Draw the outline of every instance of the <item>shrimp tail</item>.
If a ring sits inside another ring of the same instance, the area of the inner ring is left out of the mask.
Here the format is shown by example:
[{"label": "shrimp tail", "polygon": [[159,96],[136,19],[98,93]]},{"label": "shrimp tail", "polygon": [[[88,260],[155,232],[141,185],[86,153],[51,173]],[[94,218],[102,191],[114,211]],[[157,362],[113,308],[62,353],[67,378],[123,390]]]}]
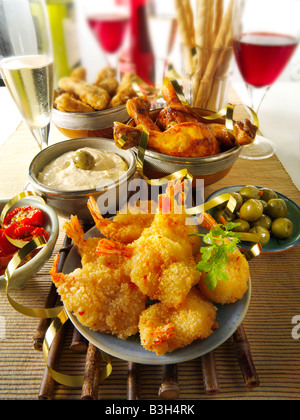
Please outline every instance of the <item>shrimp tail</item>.
[{"label": "shrimp tail", "polygon": [[52,267],[50,271],[50,275],[53,282],[54,283],[57,285],[61,283],[63,283],[65,277],[64,274],[60,273],[57,272],[60,256],[61,255],[57,254],[54,260]]},{"label": "shrimp tail", "polygon": [[111,224],[110,220],[104,218],[101,214],[99,210],[95,199],[91,196],[90,196],[87,203],[90,212],[92,216],[98,230],[102,233],[104,233],[105,228],[106,228]]},{"label": "shrimp tail", "polygon": [[155,348],[160,346],[172,338],[176,336],[174,324],[171,322],[167,324],[156,328],[153,332],[148,335],[148,337],[143,340],[142,345],[146,348],[150,348],[155,349]]},{"label": "shrimp tail", "polygon": [[84,245],[83,244],[85,240],[84,237],[84,232],[81,226],[77,216],[72,216],[70,222],[66,222],[63,226],[63,229],[68,236],[72,239],[76,246]]},{"label": "shrimp tail", "polygon": [[217,227],[218,223],[216,221],[209,213],[205,212],[203,212],[199,218],[198,221],[200,225],[201,226],[209,230],[211,230]]}]

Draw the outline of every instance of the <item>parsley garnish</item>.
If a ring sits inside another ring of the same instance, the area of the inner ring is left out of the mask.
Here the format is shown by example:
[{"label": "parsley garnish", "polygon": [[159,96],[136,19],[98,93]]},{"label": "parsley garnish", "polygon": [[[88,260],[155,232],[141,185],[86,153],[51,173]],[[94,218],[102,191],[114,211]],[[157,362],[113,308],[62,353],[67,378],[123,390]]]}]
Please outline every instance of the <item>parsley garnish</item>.
[{"label": "parsley garnish", "polygon": [[[206,279],[206,283],[209,289],[210,290],[214,290],[217,285],[218,280],[228,281],[228,276],[225,271],[226,265],[229,259],[228,254],[233,252],[237,247],[237,245],[240,241],[240,234],[231,231],[233,229],[241,224],[230,222],[224,225],[219,225],[215,228],[205,235],[199,233],[199,236],[203,237],[203,242],[208,246],[201,247],[200,251],[202,255],[202,260],[197,265],[197,270],[207,273]],[[226,241],[227,237],[230,241]]]}]

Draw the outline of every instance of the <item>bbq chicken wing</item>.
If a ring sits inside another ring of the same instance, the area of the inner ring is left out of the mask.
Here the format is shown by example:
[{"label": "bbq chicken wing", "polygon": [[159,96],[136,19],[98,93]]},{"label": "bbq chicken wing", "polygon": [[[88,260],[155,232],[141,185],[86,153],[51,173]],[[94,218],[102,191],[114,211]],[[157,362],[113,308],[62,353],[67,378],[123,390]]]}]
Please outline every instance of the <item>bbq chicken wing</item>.
[{"label": "bbq chicken wing", "polygon": [[135,146],[139,144],[141,137],[141,133],[145,128],[149,133],[149,148],[154,149],[159,152],[168,155],[182,157],[192,157],[209,156],[214,155],[220,152],[220,147],[215,137],[206,125],[199,122],[188,122],[174,125],[166,131],[161,132],[157,125],[151,119],[149,113],[149,106],[146,101],[140,98],[127,101],[127,110],[130,115],[138,124],[136,128],[119,123],[114,123],[114,136],[116,143],[121,137],[126,138],[127,142],[126,146],[127,148]]},{"label": "bbq chicken wing", "polygon": [[127,149],[139,145],[141,138],[141,134],[145,129],[149,134],[149,140],[148,144],[149,148],[163,154],[180,157],[205,157],[215,155],[234,146],[236,142],[242,146],[253,142],[257,129],[251,122],[247,120],[235,123],[234,128],[234,136],[229,133],[225,125],[219,124],[203,124],[190,106],[182,104],[178,97],[172,83],[165,83],[162,89],[163,95],[168,105],[158,114],[155,123],[151,118],[149,114],[150,108],[150,103],[143,99],[139,98],[130,99],[127,103],[127,112],[135,121],[137,127],[134,127],[117,122],[114,125],[114,139],[117,144],[121,139],[126,141],[126,144],[122,147]]}]

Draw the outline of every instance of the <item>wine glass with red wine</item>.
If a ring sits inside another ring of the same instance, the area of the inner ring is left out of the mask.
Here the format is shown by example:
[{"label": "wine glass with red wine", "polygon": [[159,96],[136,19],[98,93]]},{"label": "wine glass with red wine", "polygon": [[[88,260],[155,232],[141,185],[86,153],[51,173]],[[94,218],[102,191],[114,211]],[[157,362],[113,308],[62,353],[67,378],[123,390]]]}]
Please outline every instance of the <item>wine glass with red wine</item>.
[{"label": "wine glass with red wine", "polygon": [[[240,72],[246,84],[251,100],[251,106],[257,114],[261,104],[266,94],[279,77],[290,60],[299,43],[300,33],[300,0],[235,0],[233,16],[233,44],[236,61]],[[274,143],[259,135],[252,145],[245,146],[240,156],[249,159],[264,159],[272,156],[276,150]]]},{"label": "wine glass with red wine", "polygon": [[105,55],[109,66],[116,69],[119,74],[119,67],[118,63],[119,57],[119,52],[124,42],[129,21],[129,12],[128,7],[118,0],[84,0],[83,4],[85,16],[89,27],[93,33]]}]

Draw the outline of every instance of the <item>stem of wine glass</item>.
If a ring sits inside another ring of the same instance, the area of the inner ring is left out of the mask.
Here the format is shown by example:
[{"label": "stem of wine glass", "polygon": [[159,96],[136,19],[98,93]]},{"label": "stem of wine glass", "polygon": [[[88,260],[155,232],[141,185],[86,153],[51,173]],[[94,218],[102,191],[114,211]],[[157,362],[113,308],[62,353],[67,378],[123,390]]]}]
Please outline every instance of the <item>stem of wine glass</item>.
[{"label": "stem of wine glass", "polygon": [[162,87],[163,81],[165,74],[167,63],[167,59],[165,58],[160,58],[156,57],[155,60],[155,86],[158,90],[159,89]]},{"label": "stem of wine glass", "polygon": [[119,59],[119,52],[115,52],[117,53],[105,53],[106,60],[109,66],[110,67],[116,69],[117,74],[116,77],[119,82],[121,78],[120,72]]},{"label": "stem of wine glass", "polygon": [[185,78],[185,92],[186,99],[191,107],[193,104],[193,87],[192,76],[190,75],[186,75]]},{"label": "stem of wine glass", "polygon": [[251,85],[247,84],[246,84],[248,91],[249,97],[250,95],[251,105],[252,109],[258,114],[260,107],[265,96],[269,90],[271,86],[260,87],[262,88],[257,88]]},{"label": "stem of wine glass", "polygon": [[50,122],[48,125],[42,128],[37,128],[29,127],[31,132],[33,135],[39,146],[41,150],[46,148],[47,146],[48,148],[48,143],[50,128]]}]

